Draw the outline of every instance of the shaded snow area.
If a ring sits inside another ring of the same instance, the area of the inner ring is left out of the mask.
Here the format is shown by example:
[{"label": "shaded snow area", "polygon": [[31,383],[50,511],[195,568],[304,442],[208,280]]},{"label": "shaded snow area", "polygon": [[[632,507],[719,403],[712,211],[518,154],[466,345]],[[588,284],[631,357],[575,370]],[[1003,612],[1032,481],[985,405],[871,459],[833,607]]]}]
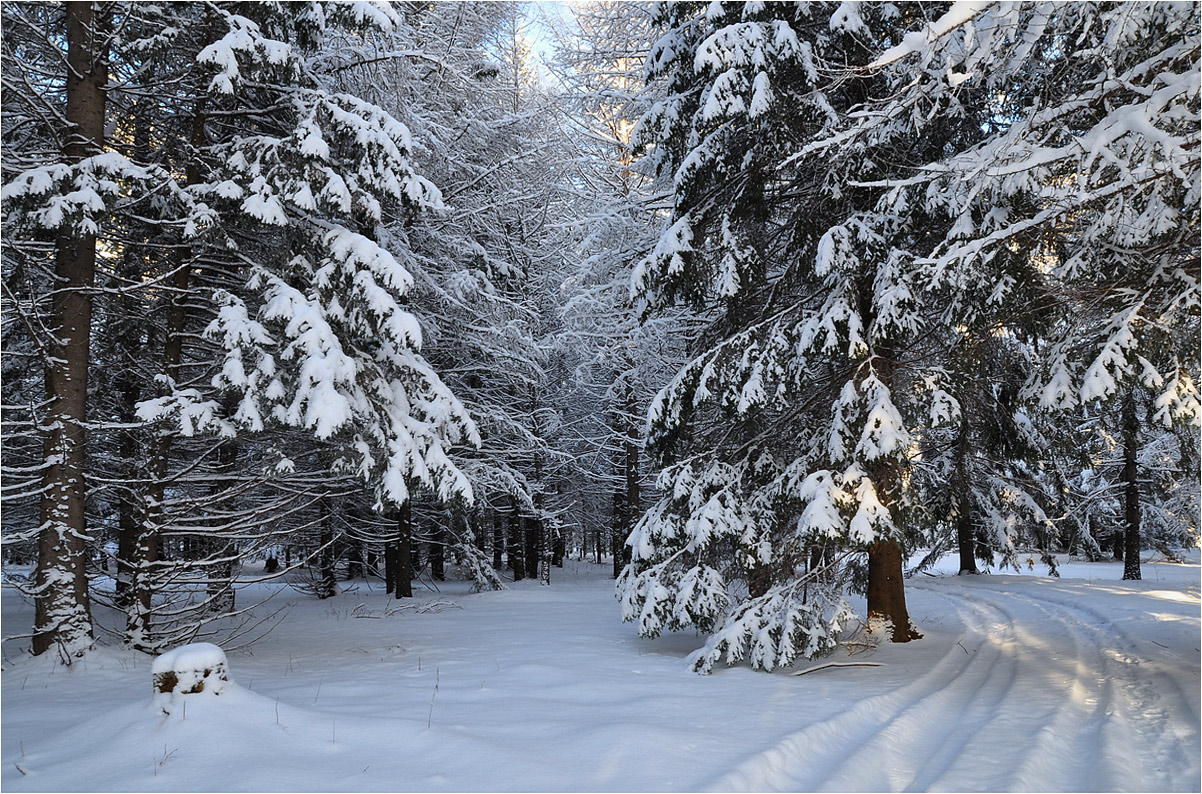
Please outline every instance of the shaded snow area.
[{"label": "shaded snow area", "polygon": [[[1060,580],[1031,573],[956,577],[951,559],[936,577],[921,575],[907,583],[910,611],[926,638],[903,646],[856,644],[840,648],[835,657],[767,675],[736,666],[702,677],[687,671],[683,658],[702,641],[689,634],[643,640],[617,619],[618,607],[604,567],[569,562],[549,588],[525,581],[504,592],[473,595],[455,582],[419,596],[404,610],[366,582],[325,602],[283,591],[270,605],[293,601],[287,617],[249,651],[227,649],[229,682],[217,696],[184,696],[185,706],[165,710],[152,699],[151,659],[134,653],[100,649],[69,672],[7,646],[2,681],[2,786],[5,791],[488,791],[667,790],[1198,791],[1200,787],[1199,676],[1199,567],[1196,549],[1187,565],[1147,561],[1142,582],[1121,582],[1122,564],[1062,562]],[[23,632],[33,616],[19,596],[3,593],[4,634]],[[832,661],[857,664],[792,675]]]}]

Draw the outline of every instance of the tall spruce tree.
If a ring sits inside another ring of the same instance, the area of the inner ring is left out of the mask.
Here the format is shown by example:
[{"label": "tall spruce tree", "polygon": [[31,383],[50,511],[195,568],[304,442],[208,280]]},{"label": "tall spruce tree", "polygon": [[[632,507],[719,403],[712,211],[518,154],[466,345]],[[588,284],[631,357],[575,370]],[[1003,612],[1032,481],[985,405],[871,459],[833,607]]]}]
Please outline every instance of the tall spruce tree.
[{"label": "tall spruce tree", "polygon": [[[31,56],[63,46],[76,61],[66,87],[25,80],[19,120],[5,111],[5,152],[20,142],[23,171],[15,172],[5,157],[5,236],[18,244],[5,257],[5,282],[44,291],[13,298],[28,319],[67,299],[75,327],[95,294],[105,295],[101,341],[107,358],[121,362],[120,406],[104,395],[128,441],[104,451],[128,467],[140,442],[147,453],[146,469],[119,471],[122,520],[117,602],[129,611],[127,640],[153,651],[179,632],[150,625],[151,598],[188,567],[202,566],[210,586],[201,611],[230,607],[232,564],[271,539],[263,524],[304,525],[297,511],[329,494],[350,476],[367,484],[377,505],[400,505],[418,488],[470,498],[470,485],[449,458],[451,444],[478,442],[465,411],[421,356],[421,327],[402,302],[413,281],[405,242],[382,233],[386,224],[440,205],[439,191],[411,167],[409,130],[376,106],[331,88],[320,46],[332,31],[391,31],[399,21],[390,5],[304,3],[284,6],[107,4],[92,22],[78,22],[90,4],[68,6],[66,33],[55,35],[56,11],[6,6],[6,31],[19,29]],[[42,527],[64,536],[39,566],[38,651],[57,644],[70,659],[90,644],[83,553],[88,529],[83,507],[101,497],[73,452],[44,470],[70,496]],[[52,124],[56,95],[68,99],[90,79],[110,100],[55,159],[34,149],[29,122]],[[36,279],[10,281],[44,255],[43,237],[56,235],[84,258],[103,234],[107,292],[91,289],[86,260],[57,291]],[[312,456],[328,474],[285,496],[248,492],[295,470],[296,437],[338,444],[337,454]],[[34,343],[75,341],[54,360],[81,390],[90,365],[87,341],[25,323]],[[83,452],[79,437],[89,409],[79,400],[47,404],[71,420],[49,422],[36,406],[29,426],[60,428],[69,444],[47,437],[52,446]],[[145,334],[122,334],[121,322],[140,313],[152,320]],[[105,85],[104,53],[111,43],[114,81]],[[118,14],[110,43],[100,16]],[[238,454],[249,442],[258,445],[254,455]],[[21,72],[21,64],[6,58],[5,69]]]},{"label": "tall spruce tree", "polygon": [[[864,114],[857,128],[874,135],[926,135],[942,116],[961,111],[972,96],[992,97],[993,112],[979,143],[924,161],[909,176],[874,180],[872,185],[883,191],[882,206],[899,213],[921,202],[928,213],[956,219],[952,233],[930,249],[913,251],[929,290],[954,289],[947,297],[949,314],[976,328],[984,316],[965,295],[988,293],[991,305],[1013,300],[1016,291],[1031,293],[1024,305],[1055,306],[1055,319],[1036,328],[1012,315],[997,321],[1026,344],[1033,364],[1023,390],[1027,400],[1046,409],[1068,410],[1095,401],[1114,403],[1112,433],[1123,438],[1127,578],[1137,578],[1140,541],[1139,437],[1141,424],[1202,426],[1197,381],[1199,202],[1199,23],[1195,8],[1186,3],[958,4],[925,29],[917,29],[873,62],[876,68],[900,67],[914,77]],[[1139,402],[1148,404],[1141,419]]]}]

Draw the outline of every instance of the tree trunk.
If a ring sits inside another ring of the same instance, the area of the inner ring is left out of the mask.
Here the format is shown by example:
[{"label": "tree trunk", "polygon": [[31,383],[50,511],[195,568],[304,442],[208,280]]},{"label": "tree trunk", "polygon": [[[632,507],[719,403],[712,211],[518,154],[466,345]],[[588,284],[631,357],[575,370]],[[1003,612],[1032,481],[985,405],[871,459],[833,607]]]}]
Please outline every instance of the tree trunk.
[{"label": "tree trunk", "polygon": [[[56,287],[51,300],[50,326],[55,330],[44,380],[48,407],[44,425],[50,428],[45,445],[47,465],[41,502],[34,632],[32,642],[33,654],[41,654],[56,646],[66,664],[83,655],[92,644],[93,632],[85,566],[87,531],[85,511],[86,456],[84,423],[86,418],[92,301],[89,291],[94,281],[96,258],[96,236],[64,227],[56,237],[55,260]],[[97,15],[91,2],[66,3],[66,34],[67,58],[65,119],[70,128],[61,156],[66,163],[76,163],[100,151],[103,144],[107,73],[106,53],[102,51],[108,14]]]},{"label": "tree trunk", "polygon": [[351,580],[363,578],[364,574],[364,560],[361,545],[359,541],[353,540],[349,546],[348,553],[347,580]]},{"label": "tree trunk", "polygon": [[969,437],[967,420],[962,418],[961,428],[956,461],[956,509],[957,513],[956,520],[957,539],[960,559],[959,574],[977,574],[975,532],[972,520],[971,495],[971,486],[967,460],[968,454]]},{"label": "tree trunk", "polygon": [[534,579],[539,578],[540,552],[541,547],[540,530],[537,519],[532,517],[525,517],[523,521],[525,546],[524,555],[527,578]]},{"label": "tree trunk", "polygon": [[[213,533],[203,539],[202,548],[206,548],[208,557],[217,559],[206,572],[209,580],[207,591],[209,600],[208,609],[214,613],[229,613],[235,610],[235,590],[233,584],[235,574],[236,546],[234,541]],[[212,484],[210,491],[213,504],[217,504],[223,493],[229,494],[236,486],[232,478],[237,463],[237,448],[235,440],[222,443],[217,451],[218,470],[223,475]],[[211,522],[220,527],[222,519],[218,517]],[[227,512],[233,511],[227,507]]]},{"label": "tree trunk", "polygon": [[[130,484],[120,492],[118,507],[118,548],[116,558],[115,605],[127,613],[131,602],[135,575],[132,567],[143,522],[143,497],[136,484],[145,480],[145,460],[139,443],[140,429],[126,429],[120,432],[119,452],[121,465],[127,467],[125,476]],[[128,361],[141,360],[146,352],[142,343],[145,321],[142,299],[123,291],[117,302],[120,319],[116,335],[116,353],[128,356]],[[151,225],[130,220],[131,243],[127,244],[123,259],[122,276],[129,283],[141,282],[154,267],[149,249],[134,242],[140,238],[148,238],[155,233]],[[132,428],[139,424],[135,409],[142,396],[141,376],[132,366],[121,367],[117,380],[117,390],[120,395],[120,421]],[[145,162],[151,158],[151,135],[150,100],[143,98],[134,102],[134,156],[137,161]]]},{"label": "tree trunk", "polygon": [[[135,557],[135,551],[142,523],[141,498],[131,485],[126,491],[122,492],[118,506],[118,547],[116,559],[115,603],[118,608],[127,611],[131,603],[134,575],[130,563]],[[141,392],[135,379],[125,374],[119,387],[122,396],[121,422],[133,425],[136,421],[134,407],[140,398]],[[134,470],[140,457],[139,445],[134,431],[126,430],[121,435],[119,450],[122,460]],[[131,472],[130,480],[136,480],[141,475]]]},{"label": "tree trunk", "polygon": [[524,579],[526,574],[523,558],[523,546],[522,535],[520,527],[521,521],[516,497],[511,497],[511,503],[509,517],[508,555],[515,582]]},{"label": "tree trunk", "polygon": [[482,553],[487,553],[487,544],[483,524],[483,512],[482,508],[474,508],[465,518],[469,530],[471,531],[476,549]]},{"label": "tree trunk", "polygon": [[384,550],[385,580],[385,590],[386,594],[395,594],[397,585],[397,553],[399,544],[395,541],[385,543]]},{"label": "tree trunk", "polygon": [[536,509],[540,512],[540,517],[534,519],[537,526],[537,532],[539,540],[539,576],[540,584],[547,585],[551,584],[550,575],[551,567],[554,556],[554,541],[553,534],[541,519],[541,493],[536,498]]},{"label": "tree trunk", "polygon": [[[159,556],[160,535],[164,522],[164,500],[174,433],[162,426],[155,428],[149,456],[148,486],[146,490],[142,524],[135,542],[127,545],[132,555],[126,563],[133,579],[127,609],[126,643],[135,648],[151,650],[151,603],[154,587],[152,579],[153,567]],[[163,350],[163,371],[172,384],[178,383],[188,316],[186,302],[191,283],[192,266],[181,266],[174,272]],[[190,146],[195,154],[205,145],[205,100],[200,99],[192,119]],[[194,155],[187,165],[186,180],[188,185],[199,184],[203,178],[199,164]]]},{"label": "tree trunk", "polygon": [[411,555],[412,543],[412,518],[411,501],[406,500],[400,509],[398,520],[398,534],[396,544],[395,583],[395,598],[409,598],[413,596],[412,585],[413,571]]},{"label": "tree trunk", "polygon": [[[875,541],[868,549],[867,619],[871,631],[889,625],[891,642],[902,643],[923,637],[911,624],[905,600],[902,547],[895,539]],[[897,460],[876,460],[869,468],[878,499],[896,519],[896,506],[901,501],[902,483],[900,465]],[[878,352],[874,364],[877,376],[886,387],[893,388],[893,351],[883,346]]]},{"label": "tree trunk", "polygon": [[894,540],[876,542],[869,550],[868,556],[869,576],[867,594],[869,626],[874,628],[883,623],[890,626],[890,639],[897,644],[923,637],[911,624],[905,600],[902,570],[902,547]]},{"label": "tree trunk", "polygon": [[1141,520],[1140,499],[1138,480],[1138,434],[1139,428],[1134,393],[1129,393],[1124,400],[1123,409],[1123,432],[1124,464],[1122,474],[1124,485],[1125,519],[1124,548],[1124,565],[1123,580],[1141,580],[1140,550],[1141,546],[1140,529]]},{"label": "tree trunk", "polygon": [[503,567],[504,533],[502,517],[500,510],[493,510],[493,568],[499,570]]},{"label": "tree trunk", "polygon": [[556,531],[553,538],[552,559],[552,564],[556,567],[563,569],[566,555],[566,539],[562,531]]}]

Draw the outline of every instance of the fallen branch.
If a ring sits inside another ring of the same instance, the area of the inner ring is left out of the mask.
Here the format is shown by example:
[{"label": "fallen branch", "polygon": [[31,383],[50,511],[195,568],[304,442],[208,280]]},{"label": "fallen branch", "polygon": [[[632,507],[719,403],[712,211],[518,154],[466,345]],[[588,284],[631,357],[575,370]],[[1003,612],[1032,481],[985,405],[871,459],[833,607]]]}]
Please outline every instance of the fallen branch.
[{"label": "fallen branch", "polygon": [[831,662],[823,664],[804,670],[791,673],[795,676],[799,676],[829,668],[858,667],[877,667],[884,666],[880,663],[870,662]]}]

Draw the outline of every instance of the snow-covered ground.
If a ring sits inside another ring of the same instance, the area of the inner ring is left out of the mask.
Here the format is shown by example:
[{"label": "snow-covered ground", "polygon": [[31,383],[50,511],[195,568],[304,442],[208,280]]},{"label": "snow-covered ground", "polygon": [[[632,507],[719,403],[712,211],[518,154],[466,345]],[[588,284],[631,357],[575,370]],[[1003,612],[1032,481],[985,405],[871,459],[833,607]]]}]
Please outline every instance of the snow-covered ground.
[{"label": "snow-covered ground", "polygon": [[[1199,567],[1196,549],[1188,565],[1147,562],[1143,582],[1121,582],[1121,564],[1063,563],[1059,580],[1031,573],[964,578],[919,576],[907,583],[910,611],[926,637],[909,645],[842,648],[835,660],[880,666],[828,667],[802,676],[758,673],[738,666],[702,678],[686,670],[682,658],[701,642],[689,634],[644,641],[622,623],[605,568],[570,561],[548,588],[526,581],[504,592],[473,595],[454,582],[414,599],[428,610],[405,609],[364,584],[325,602],[282,592],[293,605],[283,622],[249,650],[228,653],[231,684],[220,696],[192,695],[168,716],[152,699],[150,658],[103,648],[69,671],[4,646],[1,785],[5,791],[218,791],[725,790],[1200,791],[1199,675],[1200,645]],[[3,592],[4,635],[25,631],[32,611],[14,592]]]}]

